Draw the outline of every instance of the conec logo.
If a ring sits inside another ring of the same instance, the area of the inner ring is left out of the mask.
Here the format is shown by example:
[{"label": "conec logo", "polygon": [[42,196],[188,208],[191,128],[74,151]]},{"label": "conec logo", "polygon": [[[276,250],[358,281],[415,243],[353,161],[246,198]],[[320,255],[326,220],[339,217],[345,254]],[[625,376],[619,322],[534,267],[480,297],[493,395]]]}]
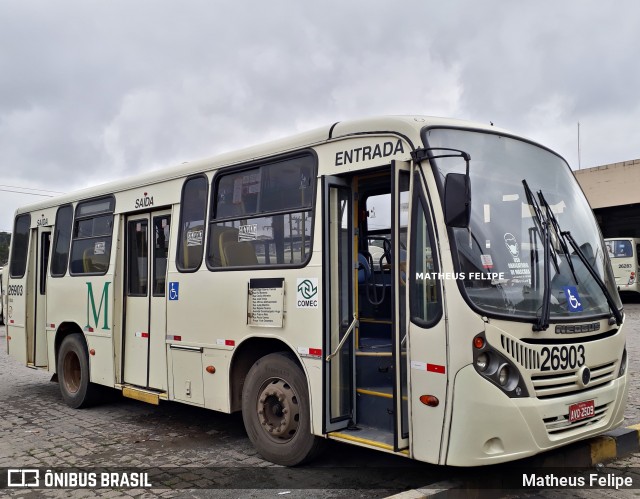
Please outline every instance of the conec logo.
[{"label": "conec logo", "polygon": [[318,278],[306,278],[308,279],[297,278],[297,285],[296,308],[318,308],[318,301],[317,297],[318,291]]},{"label": "conec logo", "polygon": [[312,282],[308,279],[304,279],[298,286],[298,291],[302,294],[305,299],[310,299],[314,297],[317,293],[317,286],[314,286]]}]

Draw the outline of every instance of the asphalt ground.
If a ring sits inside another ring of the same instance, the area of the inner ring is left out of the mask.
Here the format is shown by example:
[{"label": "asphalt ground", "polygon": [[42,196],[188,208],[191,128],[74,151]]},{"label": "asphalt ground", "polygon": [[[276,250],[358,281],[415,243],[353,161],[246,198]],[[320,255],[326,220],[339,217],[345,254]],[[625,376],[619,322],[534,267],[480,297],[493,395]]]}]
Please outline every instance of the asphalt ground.
[{"label": "asphalt ground", "polygon": [[[478,478],[489,480],[511,472],[509,467],[497,466],[472,470],[427,465],[380,452],[331,441],[322,455],[310,465],[300,468],[282,468],[260,458],[247,438],[240,415],[227,415],[181,404],[169,403],[154,406],[123,398],[116,391],[106,391],[104,403],[85,410],[70,409],[62,401],[57,383],[50,382],[50,373],[26,368],[6,355],[4,329],[0,327],[0,415],[0,472],[5,468],[67,470],[75,467],[95,470],[146,471],[155,487],[128,488],[124,487],[69,489],[0,489],[0,496],[17,497],[220,497],[228,498],[273,497],[299,498],[360,497],[385,497],[404,491],[416,498],[431,495],[459,497],[455,491],[447,490],[451,484],[477,483]],[[640,370],[640,302],[625,302],[628,357],[631,384],[624,427],[640,423],[640,376],[633,375]],[[626,492],[609,490],[559,491],[542,490],[536,493],[536,497],[623,497]],[[610,465],[616,469],[640,469],[640,452],[618,456]],[[488,491],[476,492],[476,497],[510,497],[527,496],[524,492]],[[565,456],[555,451],[544,456]],[[467,498],[470,490],[457,491]]]}]

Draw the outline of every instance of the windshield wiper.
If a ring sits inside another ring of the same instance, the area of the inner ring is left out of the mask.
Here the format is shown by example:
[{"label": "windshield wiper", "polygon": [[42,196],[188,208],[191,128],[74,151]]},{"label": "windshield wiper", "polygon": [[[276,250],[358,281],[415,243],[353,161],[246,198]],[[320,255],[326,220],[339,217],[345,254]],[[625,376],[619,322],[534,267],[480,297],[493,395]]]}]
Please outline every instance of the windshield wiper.
[{"label": "windshield wiper", "polygon": [[[526,181],[522,180],[528,204],[533,208],[533,217],[543,242],[544,251],[543,264],[543,298],[541,312],[536,322],[533,326],[533,331],[544,331],[548,329],[550,318],[550,305],[551,291],[550,276],[551,244],[549,232],[549,224]],[[554,258],[557,272],[557,263]]]},{"label": "windshield wiper", "polygon": [[566,259],[571,271],[576,284],[579,285],[578,280],[568,248],[565,239],[562,235],[558,221],[554,214],[550,205],[549,205],[541,191],[538,191],[538,195],[541,202],[547,213],[547,218],[550,222],[556,234],[556,237]]},{"label": "windshield wiper", "polygon": [[[602,279],[587,259],[585,255],[569,231],[561,231],[559,225],[555,216],[551,213],[555,226],[559,232],[561,238],[566,238],[573,248],[575,253],[594,279],[602,291],[611,310],[615,318],[616,324],[619,327],[622,323],[623,318],[622,314],[615,304],[613,297]],[[549,213],[551,211],[548,204],[541,191],[538,191],[538,195],[541,201],[547,208]],[[572,270],[573,272],[573,266],[571,265]]]}]

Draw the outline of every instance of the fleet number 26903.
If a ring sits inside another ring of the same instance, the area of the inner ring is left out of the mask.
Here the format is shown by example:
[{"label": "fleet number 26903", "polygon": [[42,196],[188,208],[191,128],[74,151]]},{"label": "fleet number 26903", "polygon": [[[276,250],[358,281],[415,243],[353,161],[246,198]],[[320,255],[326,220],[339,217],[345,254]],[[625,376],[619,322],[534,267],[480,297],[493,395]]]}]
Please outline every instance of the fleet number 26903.
[{"label": "fleet number 26903", "polygon": [[583,345],[570,345],[572,346],[552,347],[553,348],[545,347],[541,350],[542,360],[541,371],[546,371],[564,369],[562,370],[569,368],[574,369],[585,364],[585,349]]}]

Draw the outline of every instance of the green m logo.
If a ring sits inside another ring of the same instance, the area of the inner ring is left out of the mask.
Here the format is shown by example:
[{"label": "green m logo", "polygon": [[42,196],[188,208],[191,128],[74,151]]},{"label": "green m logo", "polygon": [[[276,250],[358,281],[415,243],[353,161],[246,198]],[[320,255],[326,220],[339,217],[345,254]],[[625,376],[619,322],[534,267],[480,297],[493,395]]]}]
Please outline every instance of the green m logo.
[{"label": "green m logo", "polygon": [[[108,320],[109,316],[108,311],[108,305],[109,301],[108,294],[108,289],[111,282],[105,282],[104,284],[100,301],[98,308],[96,309],[95,301],[92,283],[86,282],[88,290],[87,293],[87,324],[84,330],[88,330],[99,327],[99,320],[104,304],[103,325],[102,330],[110,330]],[[89,322],[91,318],[93,318],[93,323]],[[90,314],[92,311],[92,316]]]}]

